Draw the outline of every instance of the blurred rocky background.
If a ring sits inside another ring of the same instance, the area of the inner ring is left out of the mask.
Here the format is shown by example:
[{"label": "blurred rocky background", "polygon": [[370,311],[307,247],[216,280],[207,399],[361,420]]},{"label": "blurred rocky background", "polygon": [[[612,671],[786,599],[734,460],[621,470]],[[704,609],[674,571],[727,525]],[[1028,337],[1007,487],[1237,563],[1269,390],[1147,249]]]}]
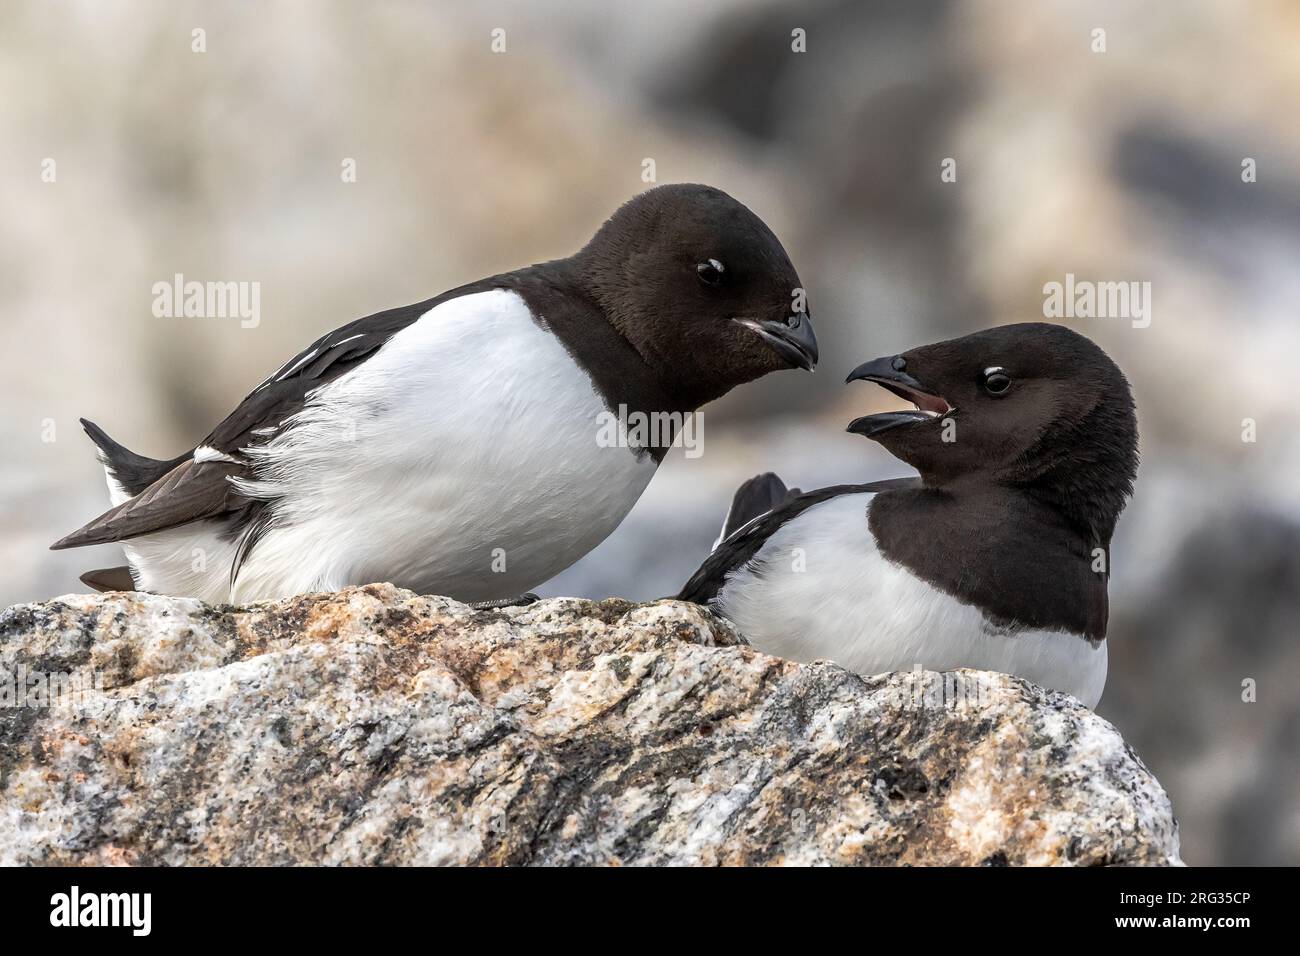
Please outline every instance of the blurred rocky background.
[{"label": "blurred rocky background", "polygon": [[[1143,469],[1113,549],[1111,678],[1099,712],[1114,722],[1171,793],[1188,863],[1300,864],[1300,417],[1293,397],[1300,343],[1300,7],[1288,0],[1042,3],[848,2],[474,3],[13,2],[0,32],[0,308],[3,326],[0,603],[78,591],[78,571],[120,561],[116,550],[49,553],[45,547],[107,504],[101,474],[76,418],[89,415],[130,448],[165,458],[192,444],[260,380],[314,336],[363,314],[423,299],[463,281],[574,251],[617,204],[643,188],[643,160],[653,159],[657,181],[704,181],[727,189],[765,218],[782,238],[808,287],[824,358],[818,375],[776,374],[707,408],[702,458],[674,453],[623,526],[588,558],[542,589],[544,594],[647,598],[675,592],[708,549],[736,483],[768,468],[802,487],[900,474],[883,450],[841,430],[849,418],[891,406],[882,390],[841,386],[843,373],[863,359],[998,323],[1042,319],[1045,282],[1079,279],[1152,283],[1150,327],[1122,319],[1064,320],[1105,347],[1134,382],[1142,429]],[[153,284],[179,273],[190,279],[260,282],[262,321],[153,317]],[[944,159],[956,159],[957,182],[940,181]],[[1257,182],[1242,182],[1244,158],[1255,160]],[[1243,442],[1243,419],[1255,421],[1256,442]],[[356,182],[339,175],[355,159]]]}]

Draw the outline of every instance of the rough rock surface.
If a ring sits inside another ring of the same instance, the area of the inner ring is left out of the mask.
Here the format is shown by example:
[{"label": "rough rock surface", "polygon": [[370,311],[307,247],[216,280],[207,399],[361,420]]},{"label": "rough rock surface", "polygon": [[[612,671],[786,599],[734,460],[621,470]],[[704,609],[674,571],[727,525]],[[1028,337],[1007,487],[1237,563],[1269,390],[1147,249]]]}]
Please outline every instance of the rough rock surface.
[{"label": "rough rock surface", "polygon": [[[1156,864],[1177,862],[1178,832],[1164,791],[1112,727],[1070,698],[1000,675],[958,672],[981,680],[983,700],[949,705],[917,693],[916,674],[862,678],[828,663],[799,665],[756,653],[702,609],[685,604],[555,599],[519,609],[477,612],[453,601],[377,585],[238,608],[146,595],[75,596],[7,609],[0,618],[0,681],[8,680],[9,706],[0,707],[0,864],[458,864]],[[81,693],[33,707],[33,674],[64,674]]]}]

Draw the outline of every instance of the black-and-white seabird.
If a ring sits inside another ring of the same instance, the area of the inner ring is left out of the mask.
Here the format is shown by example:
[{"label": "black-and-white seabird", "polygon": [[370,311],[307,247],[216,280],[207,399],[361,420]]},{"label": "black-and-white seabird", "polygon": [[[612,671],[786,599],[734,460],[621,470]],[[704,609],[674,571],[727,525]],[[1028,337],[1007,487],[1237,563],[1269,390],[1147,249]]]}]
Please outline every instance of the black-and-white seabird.
[{"label": "black-and-white seabird", "polygon": [[775,474],[751,479],[737,493],[720,543],[682,590],[680,598],[709,605],[736,624],[757,649],[801,662],[824,657],[860,673],[967,667],[1010,673],[1074,695],[1094,707],[1105,687],[1110,538],[1137,475],[1137,425],[1130,387],[1118,366],[1092,341],[1064,327],[1033,322],[996,328],[864,363],[847,378],[875,382],[915,405],[915,409],[859,417],[847,430],[873,439],[919,472],[919,477],[788,494]]},{"label": "black-and-white seabird", "polygon": [[318,339],[267,379],[193,449],[166,462],[135,455],[86,422],[105,465],[113,508],[53,545],[54,549],[122,541],[130,567],[89,573],[83,580],[100,588],[126,588],[238,603],[378,581],[471,601],[507,600],[554,576],[591,550],[620,523],[654,474],[667,448],[599,440],[609,415],[681,415],[773,370],[814,367],[818,349],[798,276],[779,240],[757,215],[718,188],[680,183],[651,189],[623,205],[576,255],[472,282],[423,302],[361,318]]}]

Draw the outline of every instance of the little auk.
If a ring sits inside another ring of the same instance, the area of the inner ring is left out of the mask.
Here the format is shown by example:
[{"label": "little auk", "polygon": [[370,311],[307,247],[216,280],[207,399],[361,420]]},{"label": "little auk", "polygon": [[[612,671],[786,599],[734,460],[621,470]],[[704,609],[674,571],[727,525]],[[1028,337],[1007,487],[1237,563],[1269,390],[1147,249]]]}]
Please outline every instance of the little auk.
[{"label": "little auk", "polygon": [[710,607],[733,622],[758,650],[798,661],[827,658],[859,673],[972,668],[1009,673],[1074,695],[1091,708],[1101,698],[1106,676],[1110,541],[1119,515],[1132,491],[1138,460],[1135,410],[1128,383],[1116,364],[1089,339],[1061,326],[1033,323],[999,327],[867,362],[850,372],[848,381],[873,381],[915,407],[857,418],[847,431],[871,438],[920,473],[917,477],[791,493],[772,473],[749,480],[736,494],[720,542],[678,596]]},{"label": "little auk", "polygon": [[[196,446],[167,461],[134,454],[83,419],[105,468],[113,507],[52,548],[122,542],[130,566],[89,572],[82,580],[99,589],[137,589],[222,602],[246,602],[377,581],[474,602],[508,602],[573,564],[610,534],[634,504],[659,466],[681,416],[770,371],[815,366],[817,346],[799,277],[779,240],[758,216],[726,193],[704,185],[676,184],[650,189],[627,202],[572,256],[481,279],[419,303],[363,317],[321,337],[267,378]],[[622,422],[668,415],[663,441],[609,440],[611,415]]]}]

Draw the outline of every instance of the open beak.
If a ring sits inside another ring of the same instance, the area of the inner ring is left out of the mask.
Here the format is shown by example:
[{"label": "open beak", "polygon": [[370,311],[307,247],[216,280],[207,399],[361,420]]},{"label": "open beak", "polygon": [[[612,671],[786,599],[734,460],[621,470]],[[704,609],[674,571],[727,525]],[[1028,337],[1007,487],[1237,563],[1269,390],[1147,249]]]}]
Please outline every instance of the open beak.
[{"label": "open beak", "polygon": [[760,320],[738,317],[731,320],[760,335],[790,366],[813,371],[818,361],[818,346],[810,319],[804,313],[795,313],[782,320]]},{"label": "open beak", "polygon": [[945,398],[927,390],[916,378],[906,372],[906,359],[899,355],[878,358],[858,366],[846,377],[846,384],[858,380],[874,382],[913,404],[914,410],[891,411],[857,418],[847,426],[847,431],[869,437],[896,427],[934,421],[955,410]]}]

